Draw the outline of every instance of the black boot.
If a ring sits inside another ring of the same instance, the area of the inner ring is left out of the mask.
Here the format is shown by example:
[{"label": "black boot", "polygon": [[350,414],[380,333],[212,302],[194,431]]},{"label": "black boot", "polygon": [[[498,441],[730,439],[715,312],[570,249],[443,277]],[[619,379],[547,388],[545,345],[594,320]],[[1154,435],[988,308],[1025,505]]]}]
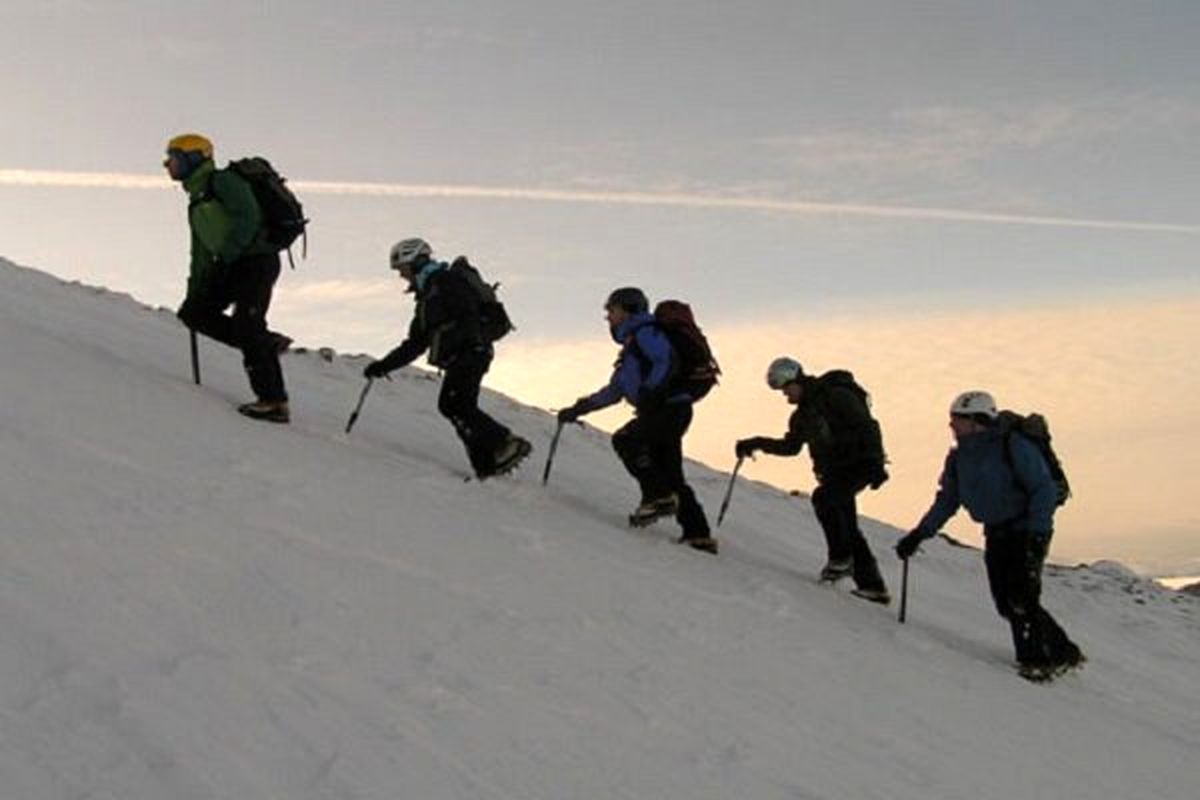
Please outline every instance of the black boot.
[{"label": "black boot", "polygon": [[290,421],[290,413],[287,401],[257,401],[253,403],[247,403],[238,407],[238,411],[242,414],[253,419],[285,424]]}]

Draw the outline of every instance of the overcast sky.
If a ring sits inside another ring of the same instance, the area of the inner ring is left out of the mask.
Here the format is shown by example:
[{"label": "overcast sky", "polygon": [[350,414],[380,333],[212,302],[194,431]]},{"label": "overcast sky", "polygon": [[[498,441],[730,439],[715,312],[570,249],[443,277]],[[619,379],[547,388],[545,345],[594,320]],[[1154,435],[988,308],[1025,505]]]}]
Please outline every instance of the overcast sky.
[{"label": "overcast sky", "polygon": [[[690,452],[720,467],[737,435],[781,432],[788,410],[760,381],[766,362],[785,351],[815,369],[850,367],[876,396],[894,464],[892,484],[864,505],[901,527],[924,511],[946,445],[945,407],[959,388],[995,388],[1001,402],[1047,410],[1082,485],[1060,522],[1055,551],[1063,558],[1118,557],[1144,570],[1200,572],[1197,515],[1175,500],[1195,496],[1199,438],[1194,423],[1200,134],[1200,6],[1192,2],[744,2],[302,2],[10,2],[0,10],[0,256],[130,293],[151,304],[177,305],[186,269],[184,199],[160,178],[163,144],[172,134],[197,129],[216,141],[218,160],[261,152],[298,184],[313,222],[308,260],[281,280],[272,321],[305,343],[381,353],[399,340],[411,308],[386,268],[386,251],[396,238],[424,234],[443,255],[469,252],[503,288],[521,331],[505,345],[489,383],[542,406],[565,403],[602,381],[611,356],[599,304],[612,286],[631,283],[693,302],[730,373],[697,423]],[[750,473],[790,486],[812,488],[806,459],[754,465]]]}]

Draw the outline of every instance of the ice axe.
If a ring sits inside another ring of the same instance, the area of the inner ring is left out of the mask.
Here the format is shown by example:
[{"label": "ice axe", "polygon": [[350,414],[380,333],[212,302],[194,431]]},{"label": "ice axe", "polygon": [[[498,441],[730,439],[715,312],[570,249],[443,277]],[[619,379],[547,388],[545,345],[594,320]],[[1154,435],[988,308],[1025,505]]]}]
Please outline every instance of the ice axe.
[{"label": "ice axe", "polygon": [[357,403],[349,418],[344,432],[348,435],[358,418],[374,379],[369,377],[363,388]]},{"label": "ice axe", "polygon": [[190,339],[190,349],[193,378],[196,385],[201,385],[201,381],[199,364],[197,335],[194,329],[189,329]]},{"label": "ice axe", "polygon": [[904,558],[902,562],[901,594],[899,608],[898,620],[901,624],[905,623],[906,619],[907,598],[908,590],[909,558]]},{"label": "ice axe", "polygon": [[549,448],[547,460],[543,472],[542,481],[543,487],[547,484],[558,443],[565,424],[564,420],[559,420]]},{"label": "ice axe", "polygon": [[729,507],[735,482],[739,471],[745,459],[745,456],[739,456],[734,468],[718,514],[717,525],[719,528]]}]

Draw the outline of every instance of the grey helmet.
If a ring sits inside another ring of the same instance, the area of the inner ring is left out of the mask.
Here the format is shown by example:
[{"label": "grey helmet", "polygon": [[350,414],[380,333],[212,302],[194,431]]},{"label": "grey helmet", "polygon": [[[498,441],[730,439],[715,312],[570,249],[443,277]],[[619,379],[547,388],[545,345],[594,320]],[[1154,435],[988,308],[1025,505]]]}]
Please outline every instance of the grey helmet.
[{"label": "grey helmet", "polygon": [[998,415],[997,406],[992,395],[984,391],[975,390],[965,392],[956,397],[950,407],[950,415],[973,417],[980,415],[990,420],[995,420]]},{"label": "grey helmet", "polygon": [[605,308],[618,307],[629,313],[646,313],[649,309],[649,301],[641,289],[634,287],[622,287],[611,292],[604,305]]},{"label": "grey helmet", "polygon": [[804,375],[801,364],[793,358],[782,356],[772,361],[768,368],[766,380],[769,387],[776,390],[781,389],[787,384],[797,380]]},{"label": "grey helmet", "polygon": [[390,267],[394,270],[398,270],[407,265],[419,266],[431,257],[433,251],[428,242],[420,238],[409,238],[400,241],[393,246],[390,253]]}]

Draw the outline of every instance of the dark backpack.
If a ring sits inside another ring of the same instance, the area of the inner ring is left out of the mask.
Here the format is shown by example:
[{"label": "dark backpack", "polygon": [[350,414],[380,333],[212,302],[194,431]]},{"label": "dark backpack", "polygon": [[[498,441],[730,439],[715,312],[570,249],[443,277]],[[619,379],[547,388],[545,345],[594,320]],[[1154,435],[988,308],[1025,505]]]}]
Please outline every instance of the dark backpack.
[{"label": "dark backpack", "polygon": [[306,256],[306,226],[309,221],[304,215],[301,203],[286,185],[286,181],[265,158],[255,156],[231,161],[227,168],[242,178],[250,185],[262,213],[262,240],[279,250],[287,250],[291,261],[290,245],[301,235],[305,235],[304,252]]},{"label": "dark backpack", "polygon": [[496,296],[500,283],[490,284],[485,281],[476,267],[470,264],[466,256],[458,256],[450,266],[451,270],[463,277],[480,299],[480,332],[483,339],[490,343],[502,338],[515,328],[503,304]]},{"label": "dark backpack", "polygon": [[848,389],[855,393],[863,402],[869,412],[871,404],[869,393],[858,384],[849,370],[837,369],[824,373],[818,380],[821,385],[829,387],[835,387]]},{"label": "dark backpack", "polygon": [[[877,470],[869,475],[871,488],[878,489],[889,477],[883,466],[888,462],[883,447],[881,427],[871,412],[871,396],[856,380],[850,370],[836,369],[825,373],[818,378],[818,384],[825,388],[842,388],[850,391],[861,401],[867,413],[868,422],[855,428],[856,433],[844,443],[842,447],[849,447],[849,451],[867,463],[873,465]],[[846,435],[844,427],[846,420],[835,417],[830,422]]]},{"label": "dark backpack", "polygon": [[1004,452],[1007,465],[1015,474],[1011,450],[1011,439],[1013,435],[1020,435],[1035,445],[1045,461],[1056,487],[1056,506],[1062,506],[1071,495],[1070,485],[1062,465],[1051,444],[1051,436],[1046,418],[1037,412],[1023,415],[1009,410],[999,411],[998,424],[1004,434]]},{"label": "dark backpack", "polygon": [[697,325],[689,304],[676,300],[663,300],[654,309],[655,323],[668,338],[675,355],[673,384],[684,390],[696,401],[701,400],[717,383],[721,370],[703,333]]}]

